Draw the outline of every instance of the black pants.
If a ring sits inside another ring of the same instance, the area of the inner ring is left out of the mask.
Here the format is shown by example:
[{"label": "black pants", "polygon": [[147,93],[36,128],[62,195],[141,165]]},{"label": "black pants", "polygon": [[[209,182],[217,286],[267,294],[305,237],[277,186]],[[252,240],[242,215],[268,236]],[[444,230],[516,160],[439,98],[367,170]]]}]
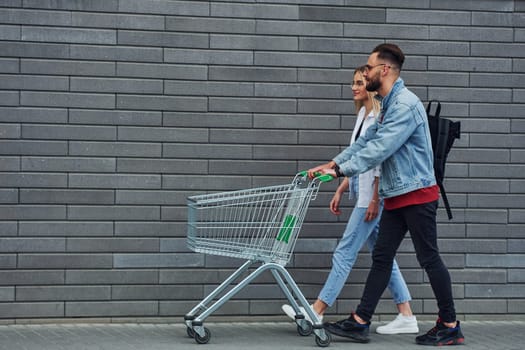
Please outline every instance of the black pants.
[{"label": "black pants", "polygon": [[439,310],[439,316],[442,322],[456,322],[456,317],[452,293],[450,275],[439,254],[437,243],[436,214],[438,201],[428,203],[409,206],[393,210],[384,210],[380,223],[380,230],[372,256],[373,263],[368,276],[361,301],[356,310],[356,314],[366,321],[370,321],[377,305],[389,282],[394,256],[407,231],[409,231],[416,252],[416,256],[421,267],[425,269],[435,296]]}]

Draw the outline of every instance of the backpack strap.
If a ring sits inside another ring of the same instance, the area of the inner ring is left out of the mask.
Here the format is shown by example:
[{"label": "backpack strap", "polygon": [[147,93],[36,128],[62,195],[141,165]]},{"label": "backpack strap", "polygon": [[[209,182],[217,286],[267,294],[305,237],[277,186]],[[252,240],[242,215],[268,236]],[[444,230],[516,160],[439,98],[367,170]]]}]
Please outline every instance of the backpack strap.
[{"label": "backpack strap", "polygon": [[453,142],[454,138],[450,139],[449,137],[450,133],[450,120],[437,117],[438,118],[437,123],[438,129],[436,143],[435,145],[436,149],[434,153],[434,162],[435,166],[434,169],[437,183],[440,189],[441,196],[448,215],[449,221],[453,218],[450,206],[443,183],[445,175],[445,166],[448,153],[452,144],[449,144],[449,140]]},{"label": "backpack strap", "polygon": [[[447,119],[447,139],[443,141],[446,142],[445,149],[445,158],[444,162],[445,162],[449,152],[455,140],[460,138],[461,126],[459,121],[454,122]],[[447,212],[449,220],[453,219],[450,207],[443,184],[443,181],[440,182],[440,188],[442,196]],[[443,175],[444,178],[444,172]]]},{"label": "backpack strap", "polygon": [[446,193],[444,186],[442,182],[439,182],[438,184],[442,198],[443,201],[446,209],[447,215],[449,220],[451,220],[453,217],[448,199]]},{"label": "backpack strap", "polygon": [[[441,109],[441,105],[440,101],[436,100],[430,100],[427,105],[426,110],[427,116],[432,116],[438,118],[439,118]],[[434,114],[430,114],[432,103],[436,103],[437,105],[436,110]]]}]

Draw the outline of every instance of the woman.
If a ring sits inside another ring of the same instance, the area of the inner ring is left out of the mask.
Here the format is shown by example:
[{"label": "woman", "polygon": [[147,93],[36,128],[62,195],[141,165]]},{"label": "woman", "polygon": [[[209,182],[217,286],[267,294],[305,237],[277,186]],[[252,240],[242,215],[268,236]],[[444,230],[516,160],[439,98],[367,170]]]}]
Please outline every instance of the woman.
[{"label": "woman", "polygon": [[[338,187],[330,203],[330,211],[336,215],[340,214],[339,206],[343,193],[350,188],[350,197],[356,199],[356,204],[343,235],[333,255],[331,271],[316,301],[310,306],[321,320],[326,309],[333,304],[343,287],[356,260],[358,253],[365,243],[372,252],[379,230],[379,222],[383,207],[383,201],[379,199],[378,188],[380,168],[378,167],[350,179],[345,178]],[[394,261],[391,278],[388,287],[399,312],[398,316],[393,321],[376,329],[379,334],[419,333],[416,317],[412,314],[409,302],[411,298],[409,291],[396,262]],[[375,93],[369,92],[365,89],[365,81],[363,75],[366,66],[361,66],[356,69],[353,76],[352,89],[355,106],[358,113],[356,122],[351,139],[351,144],[372,125],[380,111],[380,104],[374,97]],[[291,306],[283,304],[282,309],[290,318],[295,319],[295,312]],[[302,311],[307,320],[311,321],[307,314]]]}]

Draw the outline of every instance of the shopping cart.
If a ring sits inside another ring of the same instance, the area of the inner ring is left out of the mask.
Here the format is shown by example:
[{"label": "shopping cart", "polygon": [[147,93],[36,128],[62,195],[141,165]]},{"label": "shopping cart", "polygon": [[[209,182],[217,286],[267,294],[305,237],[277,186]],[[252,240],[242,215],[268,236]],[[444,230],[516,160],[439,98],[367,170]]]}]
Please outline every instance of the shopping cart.
[{"label": "shopping cart", "polygon": [[[294,280],[284,267],[291,257],[310,201],[316,198],[320,183],[332,180],[331,175],[320,175],[309,181],[306,170],[295,176],[291,184],[193,196],[188,198],[188,226],[187,237],[188,247],[193,251],[207,254],[246,259],[247,261],[189,312],[185,317],[188,336],[194,338],[197,343],[204,344],[209,342],[211,335],[210,330],[202,325],[204,320],[266,270],[270,271],[296,313],[297,330],[300,335],[307,336],[314,332],[316,344],[321,347],[329,346],[331,339],[330,334],[324,330],[321,321],[312,310]],[[260,265],[239,282],[235,283],[254,264]],[[307,321],[299,308],[299,302],[314,324]]]}]

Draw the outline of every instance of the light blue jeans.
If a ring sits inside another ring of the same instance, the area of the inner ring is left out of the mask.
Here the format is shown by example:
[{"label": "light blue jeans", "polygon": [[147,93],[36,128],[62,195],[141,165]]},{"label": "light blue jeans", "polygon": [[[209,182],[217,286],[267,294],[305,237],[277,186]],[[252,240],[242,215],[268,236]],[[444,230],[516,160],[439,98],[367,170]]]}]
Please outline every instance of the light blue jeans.
[{"label": "light blue jeans", "polygon": [[[366,242],[371,254],[372,253],[379,231],[379,222],[383,208],[383,203],[381,202],[379,214],[373,221],[364,221],[367,208],[354,208],[343,235],[333,254],[332,263],[332,268],[318,298],[329,306],[332,306],[343,287],[354,264],[359,252]],[[388,286],[394,301],[397,305],[411,300],[411,296],[405,281],[399,269],[397,262],[394,259],[391,276]]]}]

